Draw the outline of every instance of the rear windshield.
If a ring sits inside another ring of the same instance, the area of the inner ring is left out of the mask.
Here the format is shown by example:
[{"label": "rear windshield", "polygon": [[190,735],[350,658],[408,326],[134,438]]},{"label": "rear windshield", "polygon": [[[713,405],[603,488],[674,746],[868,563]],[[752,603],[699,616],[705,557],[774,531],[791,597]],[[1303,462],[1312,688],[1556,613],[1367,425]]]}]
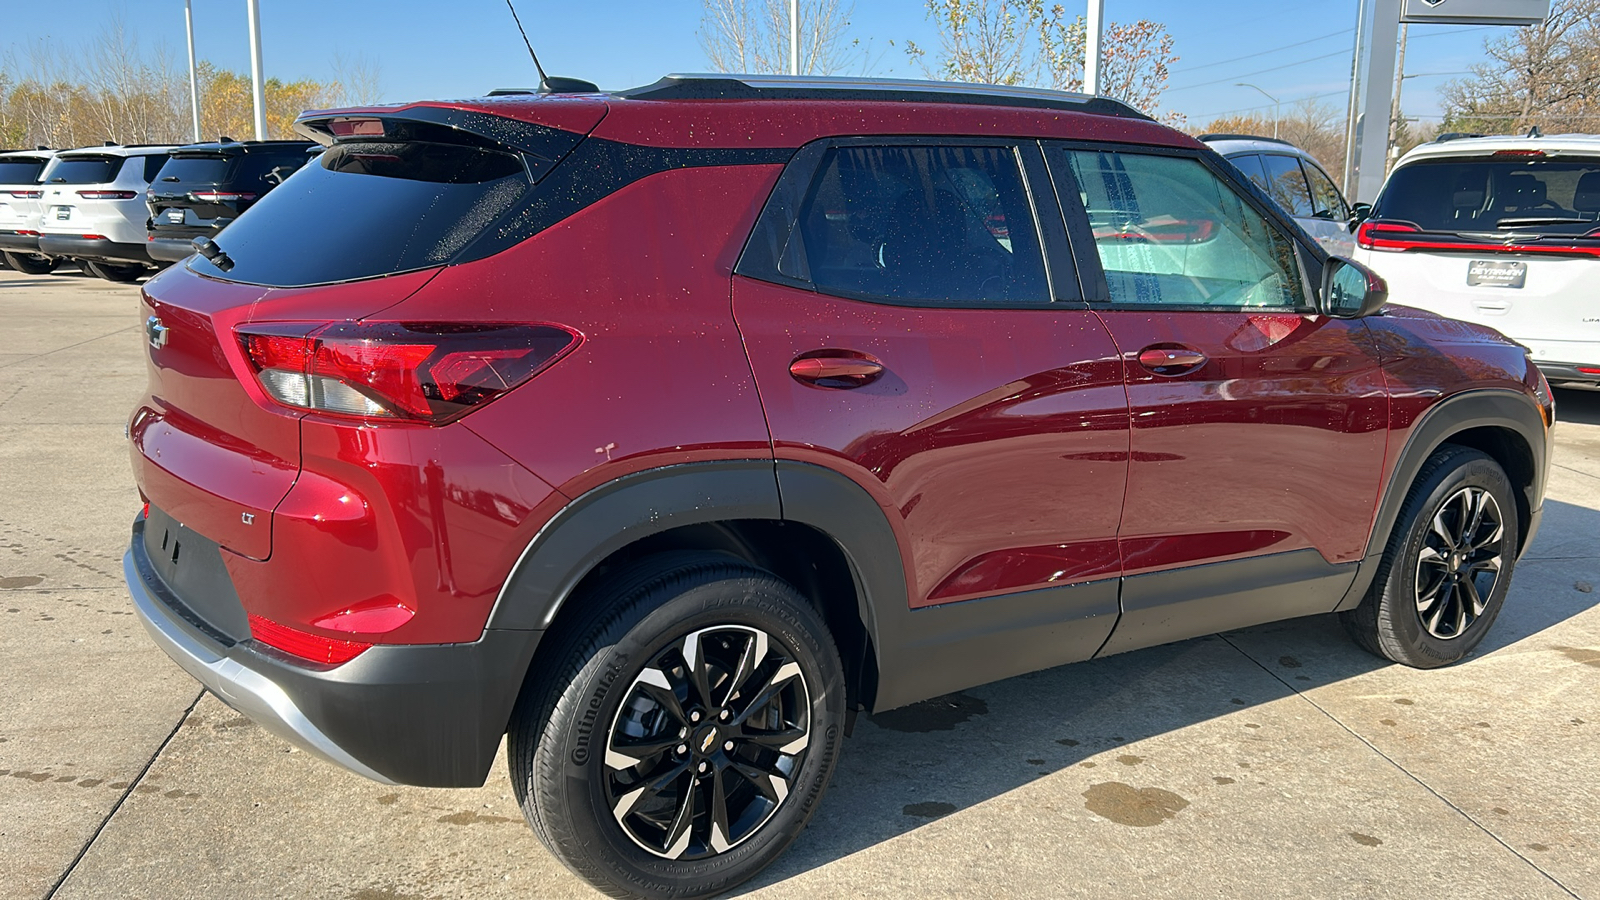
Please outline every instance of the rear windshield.
[{"label": "rear windshield", "polygon": [[32,184],[36,182],[45,165],[45,161],[36,159],[0,159],[0,184]]},{"label": "rear windshield", "polygon": [[113,181],[123,162],[121,157],[107,156],[109,157],[78,157],[58,159],[57,164],[50,174],[49,182],[53,184],[99,184]]},{"label": "rear windshield", "polygon": [[333,146],[265,196],[215,239],[234,264],[226,273],[201,256],[192,257],[191,266],[204,274],[233,281],[284,287],[347,281],[447,264],[525,196],[531,185],[521,158],[514,154],[457,145],[425,142],[366,142]]},{"label": "rear windshield", "polygon": [[1529,231],[1562,234],[1583,234],[1595,228],[1600,221],[1600,159],[1456,158],[1422,161],[1395,170],[1373,210],[1373,217],[1411,222],[1426,231],[1478,232]]},{"label": "rear windshield", "polygon": [[168,158],[161,168],[155,180],[156,184],[177,182],[211,184],[221,183],[226,179],[233,164],[233,160],[225,156],[186,156]]}]

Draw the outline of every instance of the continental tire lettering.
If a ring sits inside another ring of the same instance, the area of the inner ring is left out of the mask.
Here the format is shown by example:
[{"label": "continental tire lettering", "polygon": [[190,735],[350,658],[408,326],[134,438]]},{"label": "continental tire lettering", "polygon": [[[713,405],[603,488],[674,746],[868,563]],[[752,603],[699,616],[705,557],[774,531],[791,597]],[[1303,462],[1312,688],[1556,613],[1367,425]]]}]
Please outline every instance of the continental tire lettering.
[{"label": "continental tire lettering", "polygon": [[603,676],[595,689],[590,695],[582,714],[571,756],[572,763],[581,766],[586,765],[591,758],[590,745],[595,723],[609,691],[621,674],[626,662],[626,657],[620,657]]}]

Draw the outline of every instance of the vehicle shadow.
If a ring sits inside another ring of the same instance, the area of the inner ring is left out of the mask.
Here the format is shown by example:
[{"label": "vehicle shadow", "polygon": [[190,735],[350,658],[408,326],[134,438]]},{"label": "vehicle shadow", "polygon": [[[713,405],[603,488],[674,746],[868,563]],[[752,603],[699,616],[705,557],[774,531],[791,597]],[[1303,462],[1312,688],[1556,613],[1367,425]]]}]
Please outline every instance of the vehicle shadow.
[{"label": "vehicle shadow", "polygon": [[[944,816],[994,799],[1072,766],[1096,767],[1094,781],[1144,783],[1134,768],[1142,758],[1113,752],[1119,747],[1369,673],[1392,665],[1356,647],[1334,615],[1325,615],[1281,622],[1043,671],[941,697],[860,720],[844,747],[834,781],[811,825],[783,858],[735,895],[777,883],[897,837]],[[1549,556],[1567,534],[1600,534],[1600,511],[1547,500],[1546,524],[1515,574],[1511,595],[1487,639],[1461,666],[1600,605],[1600,595],[1574,590],[1574,571],[1595,570],[1594,550],[1582,561]],[[1196,735],[1192,759],[1217,756],[1215,744]],[[1064,807],[1088,804],[1072,792],[1059,798]],[[1221,758],[1214,778],[1238,776]]]},{"label": "vehicle shadow", "polygon": [[1569,422],[1588,425],[1600,425],[1600,392],[1578,388],[1558,388],[1554,390],[1556,402],[1556,422]]}]

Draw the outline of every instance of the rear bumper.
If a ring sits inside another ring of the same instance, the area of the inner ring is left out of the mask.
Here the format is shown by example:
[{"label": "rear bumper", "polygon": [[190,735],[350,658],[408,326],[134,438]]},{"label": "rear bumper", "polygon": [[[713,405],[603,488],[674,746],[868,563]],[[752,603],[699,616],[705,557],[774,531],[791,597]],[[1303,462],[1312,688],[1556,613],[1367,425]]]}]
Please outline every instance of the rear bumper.
[{"label": "rear bumper", "polygon": [[134,244],[122,243],[106,239],[90,239],[79,236],[51,234],[42,234],[38,239],[38,251],[48,255],[100,261],[141,263],[149,265],[153,261],[144,243]]},{"label": "rear bumper", "polygon": [[175,262],[182,261],[196,252],[191,242],[193,238],[183,237],[152,236],[146,246],[149,256],[156,261]]},{"label": "rear bumper", "polygon": [[37,236],[20,234],[14,231],[0,231],[0,250],[13,252],[28,253],[39,253],[39,240]]},{"label": "rear bumper", "polygon": [[[1579,372],[1579,364],[1569,363],[1536,361],[1536,365],[1551,384],[1571,384],[1575,383],[1600,385],[1600,372]],[[1600,362],[1580,364],[1586,369],[1600,369]]]},{"label": "rear bumper", "polygon": [[157,572],[143,542],[144,519],[135,522],[132,543],[124,558],[124,576],[139,619],[156,644],[216,696],[275,735],[319,757],[380,783],[440,787],[477,787],[484,783],[541,632],[489,629],[473,644],[375,646],[348,663],[333,667],[303,665],[251,639],[233,643],[209,627]]}]

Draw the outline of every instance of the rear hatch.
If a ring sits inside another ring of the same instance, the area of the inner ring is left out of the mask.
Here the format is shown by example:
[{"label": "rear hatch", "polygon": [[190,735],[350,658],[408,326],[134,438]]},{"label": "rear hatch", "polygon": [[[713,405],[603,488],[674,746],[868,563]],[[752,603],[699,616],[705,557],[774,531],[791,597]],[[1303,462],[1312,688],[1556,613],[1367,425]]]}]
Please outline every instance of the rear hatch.
[{"label": "rear hatch", "polygon": [[142,164],[143,160],[111,154],[75,153],[58,157],[43,187],[41,231],[69,234],[91,224],[85,205],[97,201],[130,199],[138,195],[133,192],[115,189],[112,185],[125,163]]},{"label": "rear hatch", "polygon": [[9,155],[0,157],[0,230],[11,231],[29,230],[37,225],[29,226],[30,217],[37,217],[43,191],[37,182],[50,158],[41,156]]},{"label": "rear hatch", "polygon": [[317,328],[363,319],[401,302],[428,283],[446,265],[483,258],[512,243],[517,230],[509,226],[539,201],[536,183],[600,121],[606,106],[593,100],[581,133],[442,107],[383,110],[377,115],[324,114],[304,127],[332,144],[328,150],[285,181],[218,235],[209,256],[196,255],[146,283],[142,313],[149,347],[149,395],[132,423],[136,475],[148,501],[181,523],[231,551],[259,560],[271,555],[271,515],[300,474],[300,412],[270,399],[241,345],[240,330],[308,332]]},{"label": "rear hatch", "polygon": [[1358,245],[1371,252],[1372,266],[1389,281],[1395,301],[1487,325],[1521,341],[1600,341],[1600,318],[1594,313],[1593,285],[1600,276],[1600,158],[1535,150],[1503,150],[1478,156],[1453,156],[1419,160],[1401,167],[1391,175],[1368,220],[1358,229]]}]

